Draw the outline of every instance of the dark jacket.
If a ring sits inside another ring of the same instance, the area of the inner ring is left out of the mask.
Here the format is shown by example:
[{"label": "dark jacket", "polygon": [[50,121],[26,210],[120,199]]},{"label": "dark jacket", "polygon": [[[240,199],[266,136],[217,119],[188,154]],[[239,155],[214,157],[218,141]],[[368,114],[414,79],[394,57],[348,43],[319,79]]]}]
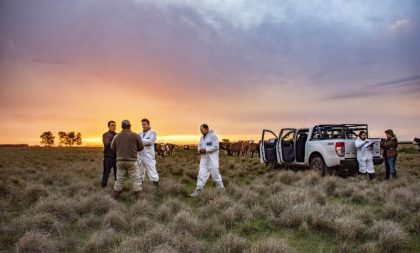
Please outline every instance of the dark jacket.
[{"label": "dark jacket", "polygon": [[116,158],[116,152],[112,150],[111,149],[111,143],[116,133],[111,131],[110,131],[103,133],[102,139],[104,147],[104,152],[103,150],[104,157],[109,158]]},{"label": "dark jacket", "polygon": [[111,144],[111,149],[116,151],[117,161],[137,161],[137,152],[138,152],[144,149],[144,145],[139,135],[135,133],[128,129],[123,129],[120,133],[115,136]]},{"label": "dark jacket", "polygon": [[397,153],[398,142],[397,138],[393,137],[391,138],[382,140],[381,143],[381,147],[383,150],[383,156],[387,158],[395,157],[396,158],[398,154]]}]

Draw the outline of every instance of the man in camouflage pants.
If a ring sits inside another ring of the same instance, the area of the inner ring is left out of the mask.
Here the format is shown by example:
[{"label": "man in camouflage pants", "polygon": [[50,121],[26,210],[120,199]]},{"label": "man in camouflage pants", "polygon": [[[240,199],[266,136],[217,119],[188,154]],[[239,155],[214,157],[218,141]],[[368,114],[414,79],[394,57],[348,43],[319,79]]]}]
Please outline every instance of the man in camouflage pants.
[{"label": "man in camouflage pants", "polygon": [[114,191],[113,198],[118,199],[122,191],[124,181],[127,175],[132,180],[133,186],[133,190],[137,198],[139,197],[142,190],[142,183],[138,164],[137,159],[137,153],[144,149],[144,146],[139,135],[131,131],[131,123],[127,120],[122,120],[122,131],[115,136],[111,144],[111,149],[115,151],[117,158],[117,179],[114,185]]}]

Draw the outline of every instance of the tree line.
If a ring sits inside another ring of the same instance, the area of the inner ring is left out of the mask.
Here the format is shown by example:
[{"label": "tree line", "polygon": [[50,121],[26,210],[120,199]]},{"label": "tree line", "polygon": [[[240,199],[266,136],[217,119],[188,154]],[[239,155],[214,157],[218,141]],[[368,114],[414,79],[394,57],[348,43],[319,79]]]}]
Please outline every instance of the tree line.
[{"label": "tree line", "polygon": [[[76,131],[67,132],[61,131],[59,132],[58,133],[58,142],[59,146],[63,146],[63,145],[67,147],[70,146],[70,147],[75,145],[80,146],[82,143],[82,137],[80,132],[74,132]],[[40,136],[41,140],[40,143],[46,147],[48,146],[49,147],[54,145],[56,136],[50,131],[45,131],[47,132],[43,132]]]}]

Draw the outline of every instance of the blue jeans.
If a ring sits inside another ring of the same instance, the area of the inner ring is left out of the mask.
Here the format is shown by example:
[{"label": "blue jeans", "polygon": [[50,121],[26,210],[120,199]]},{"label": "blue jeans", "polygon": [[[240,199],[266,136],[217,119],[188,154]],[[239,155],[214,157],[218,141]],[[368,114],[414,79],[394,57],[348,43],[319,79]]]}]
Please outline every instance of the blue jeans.
[{"label": "blue jeans", "polygon": [[389,179],[390,175],[394,178],[398,177],[397,176],[396,167],[395,169],[396,162],[396,158],[394,157],[388,157],[390,158],[385,158],[386,177],[386,179]]}]

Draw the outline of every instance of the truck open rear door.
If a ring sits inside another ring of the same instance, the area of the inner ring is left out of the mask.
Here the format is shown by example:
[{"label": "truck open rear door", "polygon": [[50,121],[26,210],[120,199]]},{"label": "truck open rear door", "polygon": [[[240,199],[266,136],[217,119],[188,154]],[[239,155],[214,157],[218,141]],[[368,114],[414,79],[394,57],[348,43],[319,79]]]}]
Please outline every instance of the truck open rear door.
[{"label": "truck open rear door", "polygon": [[294,128],[285,128],[280,131],[279,138],[279,140],[277,144],[278,156],[281,158],[279,159],[281,163],[293,163],[295,160],[295,143],[296,129]]},{"label": "truck open rear door", "polygon": [[272,131],[270,130],[264,129],[262,133],[261,143],[260,148],[260,158],[262,163],[267,163],[265,164],[272,163],[278,163],[277,150],[277,144],[278,138],[276,134]]}]

